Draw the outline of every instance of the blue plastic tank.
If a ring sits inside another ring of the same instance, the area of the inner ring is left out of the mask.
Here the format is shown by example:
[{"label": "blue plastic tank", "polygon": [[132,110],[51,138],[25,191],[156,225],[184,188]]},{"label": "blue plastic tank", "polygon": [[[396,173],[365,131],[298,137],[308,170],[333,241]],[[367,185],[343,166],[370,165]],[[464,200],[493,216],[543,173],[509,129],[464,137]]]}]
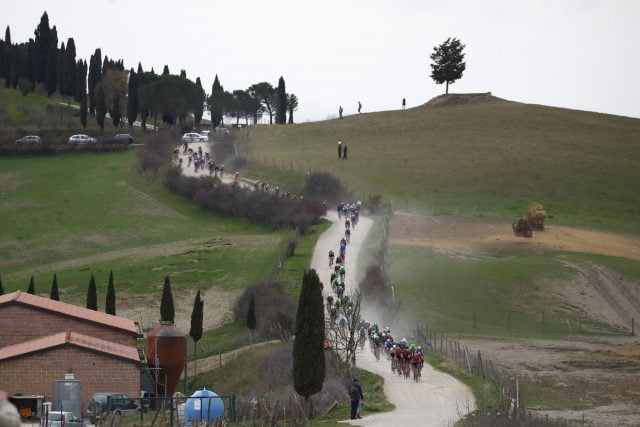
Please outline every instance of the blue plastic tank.
[{"label": "blue plastic tank", "polygon": [[224,405],[222,399],[215,393],[204,388],[193,393],[191,397],[187,399],[184,417],[186,423],[190,423],[202,421],[213,422],[219,417],[224,416]]}]

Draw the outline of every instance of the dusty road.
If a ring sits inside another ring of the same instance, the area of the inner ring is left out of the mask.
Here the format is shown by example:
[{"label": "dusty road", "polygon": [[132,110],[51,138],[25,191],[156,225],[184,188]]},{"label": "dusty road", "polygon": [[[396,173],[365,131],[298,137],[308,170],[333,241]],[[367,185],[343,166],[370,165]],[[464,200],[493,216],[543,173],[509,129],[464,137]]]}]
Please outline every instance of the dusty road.
[{"label": "dusty road", "polygon": [[[348,421],[355,425],[378,426],[402,425],[407,426],[447,426],[452,425],[463,416],[475,408],[475,400],[470,390],[462,383],[450,376],[434,370],[429,366],[425,366],[421,382],[406,381],[391,372],[389,362],[382,358],[378,363],[367,345],[357,358],[358,366],[382,376],[384,380],[384,389],[387,399],[397,407],[393,411],[369,416],[365,415],[362,420]],[[314,252],[311,265],[318,273],[322,282],[328,284],[331,271],[328,262],[328,252],[331,248],[337,253],[339,242],[344,233],[344,222],[338,219],[336,211],[332,209],[326,217],[334,223],[318,240]],[[358,265],[358,253],[373,223],[371,219],[361,216],[357,227],[353,232],[346,254],[346,293],[350,292],[355,284],[354,279],[359,268],[365,268]],[[331,287],[325,285],[325,293]],[[367,390],[363,390],[366,399]],[[365,306],[362,312],[366,312]]]}]

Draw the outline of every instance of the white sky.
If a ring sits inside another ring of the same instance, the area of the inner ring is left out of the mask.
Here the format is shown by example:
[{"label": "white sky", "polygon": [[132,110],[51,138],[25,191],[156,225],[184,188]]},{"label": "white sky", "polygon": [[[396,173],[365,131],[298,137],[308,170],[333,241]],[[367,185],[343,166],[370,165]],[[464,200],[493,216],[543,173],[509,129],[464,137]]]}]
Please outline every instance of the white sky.
[{"label": "white sky", "polygon": [[354,113],[359,100],[364,112],[400,108],[401,98],[406,97],[408,107],[418,105],[445,91],[428,78],[431,48],[451,36],[460,38],[466,45],[467,69],[462,79],[450,87],[451,92],[488,92],[512,100],[640,117],[640,0],[358,0],[324,1],[286,0],[241,1],[187,0],[174,1],[112,0],[1,0],[0,30],[3,38],[5,26],[10,24],[13,42],[28,40],[46,9],[52,25],[57,25],[60,42],[73,36],[79,56],[88,58],[97,46],[109,57],[124,59],[126,67],[136,67],[139,60],[147,71],[152,65],[158,73],[166,63],[174,74],[185,68],[190,79],[200,76],[208,93],[217,72],[226,90],[243,89],[256,82],[269,81],[275,86],[280,75],[285,76],[287,91],[297,94],[301,102],[295,121],[316,120],[337,114],[338,105],[343,105],[346,114]]}]

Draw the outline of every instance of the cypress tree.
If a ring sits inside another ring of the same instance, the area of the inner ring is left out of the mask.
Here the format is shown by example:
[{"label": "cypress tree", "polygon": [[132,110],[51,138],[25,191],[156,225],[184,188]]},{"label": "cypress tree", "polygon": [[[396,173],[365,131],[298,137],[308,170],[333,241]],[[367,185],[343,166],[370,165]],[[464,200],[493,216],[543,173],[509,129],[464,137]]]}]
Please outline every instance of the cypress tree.
[{"label": "cypress tree", "polygon": [[64,69],[62,72],[62,79],[63,85],[59,90],[63,95],[75,97],[76,93],[76,52],[75,43],[73,38],[69,38],[67,42],[65,51],[64,52]]},{"label": "cypress tree", "polygon": [[161,321],[169,321],[173,323],[175,316],[174,303],[171,288],[169,276],[166,276],[164,282],[163,291],[160,309],[161,315]]},{"label": "cypress tree", "polygon": [[138,78],[132,67],[129,73],[128,92],[127,117],[130,129],[132,129],[138,114],[139,97],[138,92]]},{"label": "cypress tree", "polygon": [[[198,290],[195,300],[191,316],[191,327],[189,333],[195,344],[201,339],[203,331],[203,306],[204,302],[201,298],[200,290]],[[197,344],[194,348],[194,355],[197,355]]]},{"label": "cypress tree", "polygon": [[169,70],[168,65],[165,65],[163,69],[162,76],[166,76],[170,75],[170,71]]},{"label": "cypress tree", "polygon": [[211,115],[212,124],[214,128],[219,126],[222,121],[223,117],[224,109],[224,90],[219,81],[217,74],[216,73],[212,88],[211,95],[209,100]]},{"label": "cypress tree", "polygon": [[5,83],[5,87],[8,88],[10,87],[11,64],[12,48],[11,36],[10,32],[10,28],[8,25],[5,32],[4,45],[4,50],[3,57],[4,55],[3,63],[0,63],[0,67],[2,67],[2,73],[4,77]]},{"label": "cypress tree", "polygon": [[113,276],[113,272],[110,271],[107,291],[106,300],[105,313],[113,315],[116,315],[116,306],[115,289]]},{"label": "cypress tree", "polygon": [[138,74],[142,74],[144,72],[142,68],[140,61],[138,64],[137,73]]},{"label": "cypress tree", "polygon": [[59,293],[57,281],[57,277],[56,273],[54,273],[51,290],[50,298],[53,300],[59,301]]},{"label": "cypress tree", "polygon": [[1,275],[0,278],[0,296],[3,295],[4,295],[4,290],[1,278]]},{"label": "cypress tree", "polygon": [[35,38],[35,75],[37,83],[46,83],[48,79],[47,74],[49,68],[48,63],[49,63],[50,51],[54,43],[54,35],[55,37],[55,45],[57,51],[57,30],[50,28],[47,12],[45,11],[42,16],[39,24],[34,32]]},{"label": "cypress tree", "polygon": [[95,278],[93,274],[91,274],[90,280],[87,293],[86,308],[97,311],[97,292]]},{"label": "cypress tree", "polygon": [[58,51],[58,84],[57,82],[58,92],[64,96],[64,79],[66,63],[65,60],[66,50],[64,42],[62,42]]},{"label": "cypress tree", "polygon": [[307,401],[312,394],[319,392],[322,388],[326,371],[324,349],[325,327],[323,301],[319,278],[314,269],[304,272],[296,319],[295,336],[293,347],[293,374],[294,388],[298,394],[304,396]]},{"label": "cypress tree", "polygon": [[45,85],[46,91],[48,96],[50,96],[55,92],[57,88],[58,68],[58,50],[56,46],[51,46],[48,52],[48,58],[46,72],[46,78]]},{"label": "cypress tree", "polygon": [[35,294],[35,287],[34,278],[35,277],[31,276],[28,287],[27,292],[27,293],[31,294]]},{"label": "cypress tree", "polygon": [[257,325],[257,321],[256,317],[255,306],[254,294],[252,292],[250,296],[249,304],[246,315],[246,322],[247,328],[251,330],[255,330]]},{"label": "cypress tree", "polygon": [[80,119],[83,129],[86,129],[87,119],[87,115],[88,111],[87,106],[87,98],[86,94],[81,96],[80,107]]},{"label": "cypress tree", "polygon": [[288,95],[287,96],[287,107],[289,114],[288,124],[294,124],[293,113],[298,107],[298,99],[296,95],[294,94],[290,94]]},{"label": "cypress tree", "polygon": [[182,69],[180,73],[180,77],[184,79],[186,79],[186,70]]},{"label": "cypress tree", "polygon": [[113,104],[112,108],[111,113],[112,124],[114,128],[117,128],[120,124],[121,119],[122,115],[120,107],[120,103],[121,99],[120,98],[116,96],[113,100]]},{"label": "cypress tree", "polygon": [[202,87],[201,81],[199,77],[197,77],[196,82],[196,91],[193,108],[194,116],[194,121],[196,128],[199,127],[202,117],[204,108],[204,104],[206,95]]},{"label": "cypress tree", "polygon": [[89,98],[89,110],[92,116],[95,114],[96,104],[96,86],[101,78],[101,68],[102,60],[101,49],[97,48],[94,53],[90,58],[89,64],[89,68],[87,82]]},{"label": "cypress tree", "polygon": [[104,92],[101,86],[102,85],[98,85],[96,91],[96,120],[102,131],[104,128],[104,122],[106,114],[106,104]]},{"label": "cypress tree", "polygon": [[279,80],[277,89],[276,90],[276,124],[286,124],[287,95],[286,93],[285,82],[282,75]]}]

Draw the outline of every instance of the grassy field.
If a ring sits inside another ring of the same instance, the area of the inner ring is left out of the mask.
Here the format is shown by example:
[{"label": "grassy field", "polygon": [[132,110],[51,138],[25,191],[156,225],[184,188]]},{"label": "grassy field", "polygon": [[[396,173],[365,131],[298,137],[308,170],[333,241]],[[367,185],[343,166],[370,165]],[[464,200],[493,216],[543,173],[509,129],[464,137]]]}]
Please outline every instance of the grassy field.
[{"label": "grassy field", "polygon": [[[270,393],[274,396],[292,389],[292,380],[290,376],[284,377],[280,375],[282,369],[287,369],[287,362],[275,363],[276,360],[288,359],[282,352],[291,352],[288,346],[279,343],[265,345],[251,350],[233,360],[221,368],[200,374],[191,386],[193,390],[205,387],[221,395],[248,391],[250,396]],[[383,390],[384,381],[382,377],[366,371],[360,371],[359,378],[366,396],[362,414],[367,414],[392,410],[394,406],[386,400]],[[341,404],[325,416],[315,420],[312,424],[325,426],[336,425],[338,420],[349,419],[349,404]],[[328,364],[327,376],[332,378],[338,373]],[[263,360],[272,361],[274,366],[270,367],[264,365]],[[262,363],[256,363],[257,359]]]},{"label": "grassy field", "polygon": [[170,275],[175,289],[190,289],[217,285],[227,290],[243,288],[263,278],[270,271],[284,247],[288,233],[236,219],[213,215],[176,196],[167,193],[160,185],[142,178],[138,175],[134,151],[99,154],[72,154],[56,156],[19,158],[0,157],[0,210],[2,217],[0,224],[0,271],[6,292],[26,288],[29,277],[34,274],[38,293],[48,294],[53,273],[57,272],[63,300],[80,303],[84,300],[90,273],[96,273],[99,296],[105,291],[109,269],[114,271],[118,296],[124,301],[130,295],[159,294],[164,275]]},{"label": "grassy field", "polygon": [[[437,252],[427,248],[392,245],[391,250],[391,280],[397,296],[401,299],[403,316],[407,319],[416,320],[429,324],[438,331],[469,336],[514,337],[560,337],[579,331],[581,321],[583,334],[610,334],[615,335],[627,333],[617,328],[599,323],[575,307],[562,302],[555,296],[553,279],[564,279],[573,271],[562,264],[559,258],[590,259],[590,255],[533,251],[522,249],[498,251],[482,256],[468,256]],[[625,265],[626,269],[638,272],[640,262],[607,256],[604,265],[608,262],[612,267]],[[571,331],[566,322],[573,326]],[[544,326],[542,317],[544,311]]]},{"label": "grassy field", "polygon": [[[381,193],[394,201],[395,205],[430,213],[512,219],[522,216],[529,202],[536,200],[544,205],[553,223],[593,227],[639,233],[640,229],[640,167],[640,146],[636,143],[640,128],[640,120],[603,114],[496,100],[448,107],[420,107],[403,111],[391,111],[349,116],[344,119],[283,126],[258,126],[252,130],[247,143],[242,137],[238,152],[249,155],[248,173],[253,170],[266,176],[272,181],[298,182],[291,174],[304,175],[310,170],[325,170],[338,176],[363,198],[368,194]],[[349,161],[337,160],[337,140],[349,145]]]}]

